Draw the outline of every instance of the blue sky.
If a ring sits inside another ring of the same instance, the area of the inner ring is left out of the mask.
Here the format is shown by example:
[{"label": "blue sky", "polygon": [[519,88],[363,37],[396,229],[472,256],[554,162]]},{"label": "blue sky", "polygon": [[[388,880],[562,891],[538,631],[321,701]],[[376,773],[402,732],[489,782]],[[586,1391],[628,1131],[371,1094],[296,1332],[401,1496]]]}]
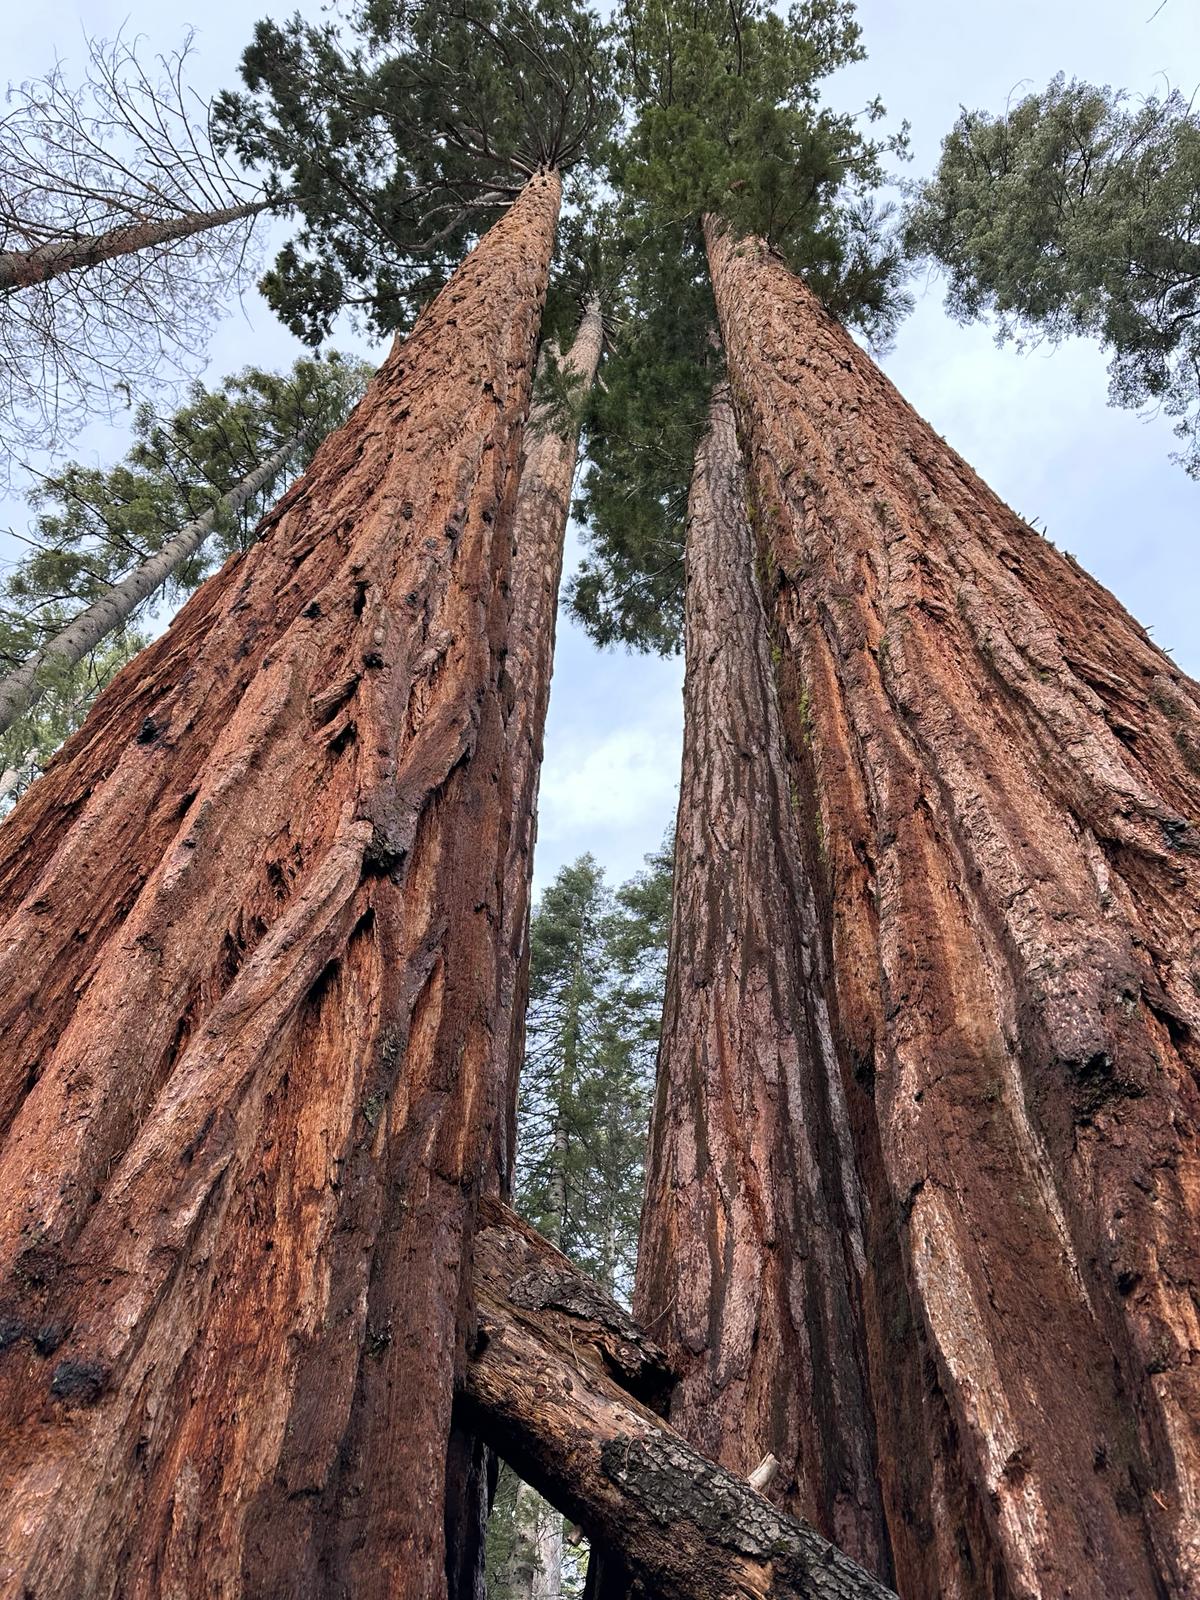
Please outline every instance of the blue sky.
[{"label": "blue sky", "polygon": [[[1107,408],[1104,356],[1080,341],[1052,350],[997,349],[985,326],[958,327],[942,312],[940,282],[919,280],[917,306],[883,365],[903,393],[1003,496],[1106,583],[1188,672],[1200,674],[1199,486],[1168,460],[1172,442],[1169,421]],[[1183,0],[1132,0],[864,0],[859,8],[869,60],[838,75],[831,98],[851,110],[880,93],[892,114],[912,122],[915,176],[928,172],[960,105],[994,110],[1060,71],[1145,94],[1175,85],[1190,94],[1200,86],[1200,7]],[[563,618],[547,735],[537,862],[539,884],[583,850],[591,850],[617,881],[633,872],[669,825],[678,786],[682,663],[598,652]],[[177,48],[188,24],[198,29],[192,84],[206,94],[231,83],[254,20],[267,9],[284,16],[296,8],[291,0],[105,0],[44,0],[36,7],[15,2],[0,10],[0,76],[9,81],[44,72],[55,55],[78,62],[83,31],[109,38],[120,28],[143,36],[152,51]],[[300,349],[254,296],[214,330],[207,372],[215,377],[246,364],[285,367]],[[124,448],[119,433],[97,425],[72,451],[80,459],[108,463]],[[0,527],[25,522],[20,503],[0,506]],[[301,10],[317,16],[319,0],[302,0]],[[13,548],[0,535],[0,555]]]}]

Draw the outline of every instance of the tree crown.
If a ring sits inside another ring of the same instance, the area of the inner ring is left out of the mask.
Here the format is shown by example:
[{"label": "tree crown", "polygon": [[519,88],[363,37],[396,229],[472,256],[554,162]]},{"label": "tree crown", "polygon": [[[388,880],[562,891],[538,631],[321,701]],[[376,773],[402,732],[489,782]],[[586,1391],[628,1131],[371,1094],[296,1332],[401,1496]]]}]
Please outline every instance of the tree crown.
[{"label": "tree crown", "polygon": [[[806,280],[832,312],[879,340],[887,336],[909,303],[902,289],[902,260],[887,214],[872,201],[887,148],[903,151],[904,133],[889,142],[867,137],[858,118],[833,112],[819,102],[825,76],[864,54],[849,0],[808,0],[783,17],[762,0],[627,0],[622,14],[619,59],[631,120],[610,154],[610,176],[621,199],[610,222],[608,247],[622,268],[617,313],[622,329],[586,418],[589,469],[576,507],[586,526],[587,552],[569,591],[572,609],[597,642],[671,652],[681,641],[684,522],[693,455],[704,426],[709,389],[723,368],[700,225],[709,214],[737,232],[758,234]],[[877,102],[867,108],[868,123],[884,114]]]},{"label": "tree crown", "polygon": [[327,335],[338,312],[348,307],[377,332],[405,329],[491,217],[508,205],[533,173],[546,167],[565,171],[589,160],[616,109],[605,66],[606,32],[593,12],[576,0],[550,0],[533,11],[516,0],[361,0],[346,34],[331,24],[261,21],[241,62],[245,91],[221,96],[217,112],[224,138],[248,164],[264,172],[267,189],[298,211],[301,225],[264,279],[263,292],[294,333],[314,344]]},{"label": "tree crown", "polygon": [[1177,92],[1132,103],[1124,93],[1057,76],[1042,92],[1031,94],[1000,116],[965,109],[946,138],[935,175],[915,190],[906,215],[906,238],[911,251],[936,259],[948,276],[947,308],[962,321],[995,314],[1001,340],[1022,329],[1055,341],[1077,333],[1100,338],[1112,353],[1110,393],[1114,403],[1132,408],[1155,402],[1178,419],[1176,431],[1185,444],[1179,458],[1193,476],[1200,476],[1200,167],[1200,114]]}]

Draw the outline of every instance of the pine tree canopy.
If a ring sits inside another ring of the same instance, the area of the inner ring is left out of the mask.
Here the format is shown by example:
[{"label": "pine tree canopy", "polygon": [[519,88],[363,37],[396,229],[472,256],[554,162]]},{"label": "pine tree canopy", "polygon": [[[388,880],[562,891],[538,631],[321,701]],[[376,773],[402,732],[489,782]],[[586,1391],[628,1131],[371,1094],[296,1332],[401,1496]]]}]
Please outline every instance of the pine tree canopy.
[{"label": "pine tree canopy", "polygon": [[[882,156],[887,148],[903,149],[905,135],[887,142],[865,137],[854,115],[835,113],[819,102],[821,80],[864,55],[851,0],[804,0],[783,17],[763,0],[632,0],[626,8],[621,67],[634,122],[612,162],[612,176],[649,225],[716,214],[740,234],[757,234],[802,274],[833,313],[876,334],[886,334],[906,303],[897,297],[899,253],[872,207],[871,194],[883,180]],[[870,123],[885,115],[876,101],[864,113]]]},{"label": "pine tree canopy", "polygon": [[216,110],[224,138],[246,163],[264,172],[268,191],[292,205],[301,218],[297,236],[284,247],[261,287],[291,331],[313,344],[326,337],[338,312],[348,307],[377,333],[407,328],[419,306],[438,288],[471,244],[536,171],[552,167],[565,172],[589,161],[616,113],[604,29],[593,12],[572,0],[552,0],[531,10],[513,0],[453,0],[448,4],[362,0],[346,34],[330,23],[260,21],[241,65],[246,91],[221,96]]},{"label": "pine tree canopy", "polygon": [[1001,340],[1020,329],[1055,341],[1077,333],[1097,338],[1111,351],[1110,394],[1114,404],[1134,408],[1156,403],[1177,420],[1176,433],[1185,444],[1178,457],[1191,475],[1200,477],[1200,123],[1200,112],[1177,91],[1131,103],[1125,93],[1059,77],[998,116],[965,109],[946,139],[935,176],[919,188],[907,213],[908,247],[937,261],[948,276],[947,308],[963,322],[995,314]]},{"label": "pine tree canopy", "polygon": [[[904,155],[905,131],[889,141],[871,138],[853,115],[835,113],[820,103],[821,80],[864,54],[849,0],[809,0],[782,16],[763,1],[630,0],[623,13],[618,61],[630,123],[610,151],[609,180],[621,198],[611,223],[609,248],[622,263],[622,295],[616,311],[622,329],[586,419],[590,467],[576,508],[586,526],[587,552],[570,591],[571,608],[596,641],[670,653],[681,641],[684,517],[694,449],[704,423],[708,393],[721,365],[701,230],[704,215],[716,216],[738,233],[759,235],[808,281],[832,312],[881,342],[908,307],[901,256],[887,210],[874,203],[887,151]],[[879,121],[884,109],[875,101],[864,113],[867,124]]]},{"label": "pine tree canopy", "polygon": [[[44,604],[86,604],[118,580],[129,567],[160,548],[184,524],[215,505],[292,436],[301,440],[293,465],[300,468],[322,438],[347,415],[370,373],[364,362],[334,354],[323,359],[301,358],[286,376],[249,368],[210,390],[193,382],[186,403],[164,420],[146,403],[135,412],[133,443],[124,461],[108,470],[71,463],[42,481],[30,497],[37,510],[28,553],[4,583],[5,597],[21,605],[27,627],[42,632],[36,609]],[[176,596],[189,592],[228,555],[250,543],[254,524],[279,493],[277,484],[232,517],[219,520],[210,541],[171,579]]]}]

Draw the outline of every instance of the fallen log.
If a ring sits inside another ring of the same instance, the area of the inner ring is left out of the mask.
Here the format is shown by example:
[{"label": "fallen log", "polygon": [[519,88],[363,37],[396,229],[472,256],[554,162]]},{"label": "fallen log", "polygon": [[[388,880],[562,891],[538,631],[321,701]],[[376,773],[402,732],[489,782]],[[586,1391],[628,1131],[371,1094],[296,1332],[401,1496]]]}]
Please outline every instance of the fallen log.
[{"label": "fallen log", "polygon": [[673,1379],[664,1356],[628,1315],[562,1255],[506,1208],[488,1202],[475,1243],[474,1287],[479,1326],[458,1397],[464,1420],[565,1515],[578,1522],[594,1542],[621,1557],[632,1584],[664,1600],[893,1600],[893,1594],[807,1525],[778,1512],[756,1489],[694,1452],[661,1418]]}]

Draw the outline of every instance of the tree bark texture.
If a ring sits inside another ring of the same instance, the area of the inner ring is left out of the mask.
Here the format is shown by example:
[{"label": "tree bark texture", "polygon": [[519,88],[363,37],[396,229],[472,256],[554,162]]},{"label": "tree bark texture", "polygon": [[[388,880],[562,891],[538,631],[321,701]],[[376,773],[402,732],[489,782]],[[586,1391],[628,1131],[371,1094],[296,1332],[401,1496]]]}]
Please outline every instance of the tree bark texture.
[{"label": "tree bark texture", "polygon": [[895,1600],[888,1590],[808,1526],[783,1515],[745,1482],[695,1452],[655,1412],[666,1405],[671,1376],[663,1354],[612,1300],[526,1225],[494,1202],[485,1201],[482,1227],[476,1237],[475,1290],[479,1307],[479,1338],[463,1377],[462,1413],[523,1476],[605,1549],[619,1554],[639,1591],[670,1600]]},{"label": "tree bark texture", "polygon": [[0,680],[0,734],[6,730],[15,719],[39,700],[44,690],[38,683],[38,675],[50,661],[67,668],[74,666],[110,634],[118,630],[141,602],[166,583],[173,573],[201,547],[222,513],[235,513],[278,478],[302,442],[298,434],[287,441],[214,506],[188,523],[167,543],[79,613],[45,647]]},{"label": "tree bark texture", "polygon": [[[873,1211],[871,1347],[882,1460],[904,1448],[918,1466],[888,1493],[893,1534],[907,1522],[926,1540],[925,1566],[897,1564],[903,1594],[1181,1597],[1200,1590],[1200,1402],[1198,1068],[1200,1061],[1200,693],[1100,585],[1013,514],[904,402],[867,356],[762,245],[708,229],[710,264],[754,496],[788,732],[814,862],[821,871],[861,1168]],[[890,1276],[898,1262],[916,1318],[910,1328]]]},{"label": "tree bark texture", "polygon": [[747,487],[727,384],[717,385],[689,493],[686,546],[684,749],[677,828],[671,942],[634,1307],[680,1376],[669,1413],[671,1424],[698,1450],[743,1479],[771,1452],[782,1465],[769,1496],[885,1580],[891,1576],[857,1299],[865,1252],[852,1140],[831,1032],[814,895],[803,859],[746,502]]},{"label": "tree bark texture", "polygon": [[208,211],[185,212],[171,217],[123,224],[100,235],[75,237],[41,245],[27,251],[0,253],[0,294],[10,293],[58,277],[65,273],[90,268],[117,257],[152,249],[216,228],[251,219],[270,207],[271,201],[258,199]]},{"label": "tree bark texture", "polygon": [[[564,421],[545,405],[536,405],[529,416],[513,529],[512,610],[507,668],[514,703],[507,727],[515,805],[506,861],[502,937],[511,987],[502,995],[501,1024],[496,1033],[497,1058],[510,1075],[510,1102],[516,1105],[517,1081],[523,1058],[528,985],[530,897],[539,785],[555,645],[557,605],[579,441],[578,417]],[[600,301],[589,300],[562,368],[578,382],[581,400],[591,388],[602,353],[603,327]],[[506,1152],[509,1172],[515,1157],[515,1143]]]},{"label": "tree bark texture", "polygon": [[490,1051],[498,1004],[502,873],[512,806],[503,672],[518,458],[561,186],[554,174],[535,177],[385,362],[360,405],[269,516],[260,541],[196,591],[169,631],[124,670],[0,831],[0,1027],[4,1040],[0,1109],[0,1594],[439,1597],[474,1548],[479,1450],[450,1434],[453,1381],[473,1319],[466,1271],[478,1193],[499,1186],[508,1111]]}]

